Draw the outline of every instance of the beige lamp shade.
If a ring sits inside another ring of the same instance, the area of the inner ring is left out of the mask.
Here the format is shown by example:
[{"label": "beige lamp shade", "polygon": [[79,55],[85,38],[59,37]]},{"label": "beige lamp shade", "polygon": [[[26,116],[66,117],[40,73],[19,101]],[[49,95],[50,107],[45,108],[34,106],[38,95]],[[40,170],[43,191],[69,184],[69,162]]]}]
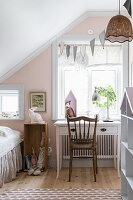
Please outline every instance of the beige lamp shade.
[{"label": "beige lamp shade", "polygon": [[122,43],[126,41],[132,41],[133,37],[133,34],[132,25],[130,21],[127,17],[124,16],[119,14],[119,15],[112,17],[109,22],[107,26],[106,32],[105,39],[108,40],[113,43],[113,42],[117,42]]}]

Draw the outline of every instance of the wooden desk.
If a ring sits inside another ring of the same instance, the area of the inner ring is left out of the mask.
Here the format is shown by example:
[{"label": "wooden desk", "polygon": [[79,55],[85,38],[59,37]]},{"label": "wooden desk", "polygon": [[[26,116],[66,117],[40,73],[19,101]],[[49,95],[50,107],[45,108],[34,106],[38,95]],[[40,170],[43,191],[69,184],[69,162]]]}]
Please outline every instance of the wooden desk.
[{"label": "wooden desk", "polygon": [[[99,121],[97,124],[97,137],[98,135],[105,136],[114,136],[114,151],[113,149],[114,154],[112,158],[114,158],[114,166],[117,167],[118,173],[119,178],[120,176],[120,148],[121,130],[121,122],[117,121],[111,122],[107,122]],[[57,161],[57,178],[59,177],[59,173],[62,166],[62,136],[68,135],[68,132],[67,121],[57,121],[53,124],[56,126],[56,143]],[[103,158],[104,160],[104,155],[101,157],[98,154],[98,158],[102,158]],[[106,159],[112,157],[105,156]],[[92,125],[93,127],[93,124]]]},{"label": "wooden desk", "polygon": [[45,148],[44,157],[44,164],[45,170],[47,170],[48,162],[48,124],[46,123],[40,124],[42,123],[25,123],[24,126],[24,162],[22,163],[25,163],[25,156],[27,155],[31,155],[32,153],[32,146],[35,150],[35,152],[37,156],[38,157],[40,149],[39,150],[41,140],[42,138],[42,132],[45,132],[44,143]]}]

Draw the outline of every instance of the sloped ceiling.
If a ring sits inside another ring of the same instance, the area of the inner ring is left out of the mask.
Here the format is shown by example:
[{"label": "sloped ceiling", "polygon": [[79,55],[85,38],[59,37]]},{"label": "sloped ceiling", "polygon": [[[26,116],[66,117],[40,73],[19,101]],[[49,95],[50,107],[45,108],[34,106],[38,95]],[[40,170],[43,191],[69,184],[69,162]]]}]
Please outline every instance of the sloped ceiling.
[{"label": "sloped ceiling", "polygon": [[[3,79],[2,78],[14,68],[26,59],[30,55],[38,49],[71,23],[79,17],[88,11],[118,11],[118,0],[0,0],[0,83]],[[121,6],[126,1],[121,0]]]}]

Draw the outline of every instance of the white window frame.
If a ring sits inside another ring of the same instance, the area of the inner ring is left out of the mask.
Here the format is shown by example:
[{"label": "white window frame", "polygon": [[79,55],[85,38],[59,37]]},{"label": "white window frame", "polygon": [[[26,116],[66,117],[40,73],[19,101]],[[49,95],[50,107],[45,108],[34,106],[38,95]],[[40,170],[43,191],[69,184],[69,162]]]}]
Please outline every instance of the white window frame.
[{"label": "white window frame", "polygon": [[[58,68],[58,46],[60,42],[60,41],[64,41],[75,42],[75,43],[81,41],[81,42],[86,41],[88,41],[88,43],[91,39],[96,38],[97,42],[99,40],[98,35],[64,35],[59,39],[54,42],[53,41],[52,48],[52,120],[59,120],[58,113],[59,92]],[[123,56],[123,62],[122,79],[122,84],[120,89],[122,92],[123,94],[125,86],[126,87],[128,87],[129,83],[128,75],[129,69],[129,62],[128,58],[129,52],[129,46],[128,42],[124,42],[126,43],[123,43],[123,52],[122,50]]]},{"label": "white window frame", "polygon": [[0,85],[0,90],[5,90],[3,91],[8,90],[6,91],[13,90],[18,90],[18,94],[19,98],[18,100],[19,106],[18,104],[19,110],[19,118],[0,118],[0,120],[24,120],[24,85],[21,85],[17,84],[19,85],[12,84],[8,85],[10,84],[2,84],[4,85]]}]

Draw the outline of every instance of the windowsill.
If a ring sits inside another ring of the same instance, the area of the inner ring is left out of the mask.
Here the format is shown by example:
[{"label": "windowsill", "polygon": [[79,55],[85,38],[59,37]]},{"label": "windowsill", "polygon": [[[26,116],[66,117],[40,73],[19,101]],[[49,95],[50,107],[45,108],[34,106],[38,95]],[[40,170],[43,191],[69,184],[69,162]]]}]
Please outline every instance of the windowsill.
[{"label": "windowsill", "polygon": [[[68,119],[64,118],[60,118],[56,119],[52,119],[52,121],[66,121]],[[117,117],[115,118],[109,118],[113,121],[121,121],[121,117]],[[104,121],[106,119],[99,119],[100,121]]]},{"label": "windowsill", "polygon": [[[118,114],[110,114],[109,116],[110,120],[117,121],[121,121],[121,114],[120,113]],[[79,113],[78,112],[77,117],[82,116],[91,117],[89,118],[94,118],[96,114],[97,113],[91,113],[91,115],[90,115],[83,113]],[[58,121],[56,120],[63,121],[67,119],[63,116],[65,115],[61,115],[57,118],[52,118],[53,121]],[[100,118],[98,119],[101,121],[103,121],[107,118],[103,117],[102,117],[99,115]]]},{"label": "windowsill", "polygon": [[24,120],[24,118],[20,119],[22,118],[0,118],[0,121],[5,120],[3,121],[7,120],[11,121],[12,120],[18,120],[16,121],[20,120]]}]

